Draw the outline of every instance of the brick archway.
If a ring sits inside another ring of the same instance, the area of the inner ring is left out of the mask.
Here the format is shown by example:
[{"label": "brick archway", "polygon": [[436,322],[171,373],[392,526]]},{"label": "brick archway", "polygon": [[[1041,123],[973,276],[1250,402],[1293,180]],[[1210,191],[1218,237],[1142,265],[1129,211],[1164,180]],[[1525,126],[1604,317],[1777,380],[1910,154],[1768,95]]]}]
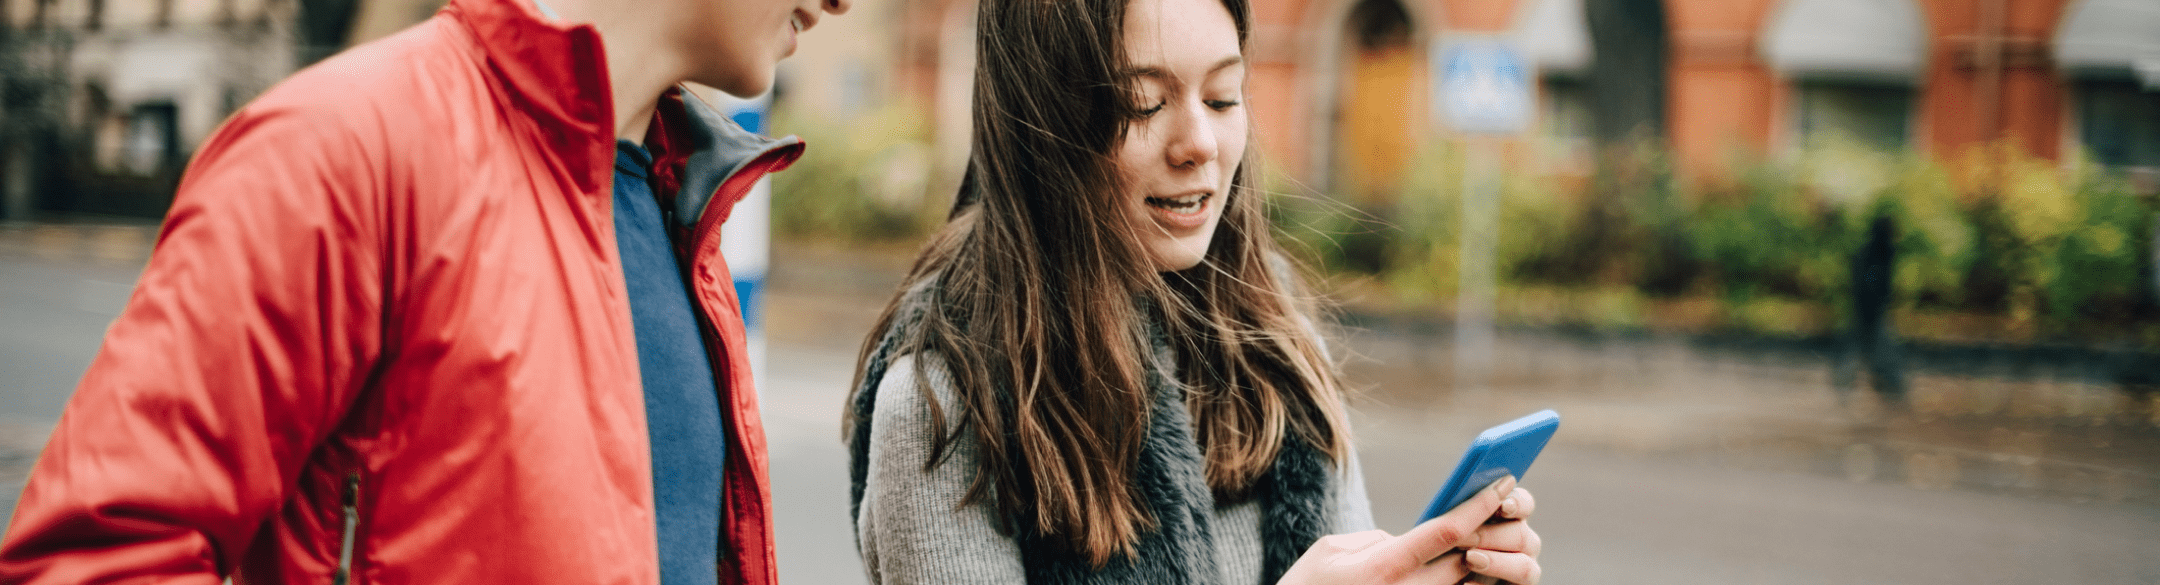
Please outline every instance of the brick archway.
[{"label": "brick archway", "polygon": [[[1307,6],[1305,23],[1313,23],[1305,39],[1301,69],[1305,107],[1301,113],[1305,121],[1303,150],[1306,154],[1304,178],[1308,184],[1330,188],[1338,185],[1341,172],[1335,155],[1343,130],[1339,115],[1342,111],[1345,81],[1350,75],[1357,43],[1353,21],[1361,4],[1383,2],[1393,5],[1404,20],[1403,43],[1413,68],[1422,70],[1427,49],[1443,28],[1438,3],[1433,0],[1315,0]],[[1423,94],[1421,90],[1401,100],[1422,104]]]}]

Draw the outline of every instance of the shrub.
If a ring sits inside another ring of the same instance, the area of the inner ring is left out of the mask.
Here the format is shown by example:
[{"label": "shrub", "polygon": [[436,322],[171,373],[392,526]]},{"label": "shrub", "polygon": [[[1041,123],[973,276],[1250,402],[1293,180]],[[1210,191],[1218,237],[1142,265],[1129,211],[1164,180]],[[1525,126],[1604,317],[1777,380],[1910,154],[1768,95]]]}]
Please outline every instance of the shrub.
[{"label": "shrub", "polygon": [[[2057,164],[1995,144],[1942,161],[1916,153],[1885,153],[1857,144],[1826,141],[1785,160],[1742,163],[1725,177],[1675,184],[1663,154],[1646,146],[1610,150],[1588,180],[1516,172],[1501,177],[1495,268],[1503,295],[1501,309],[1539,311],[1531,320],[1580,319],[1587,325],[1657,326],[1645,304],[1713,297],[1722,315],[1713,325],[1776,334],[1826,334],[1850,321],[1854,262],[1878,216],[1895,224],[1892,310],[1960,313],[1992,320],[2013,337],[2124,338],[2116,332],[2160,340],[2153,295],[2155,201],[2137,196],[2122,178],[2088,163]],[[1417,161],[1393,202],[1355,208],[1322,195],[1277,196],[1274,216],[1287,239],[1306,243],[1326,270],[1375,277],[1402,301],[1443,304],[1455,295],[1460,261],[1463,149],[1438,140]],[[1946,332],[1918,329],[1904,333],[1932,337]]]},{"label": "shrub", "polygon": [[802,137],[809,147],[789,171],[774,175],[773,215],[775,232],[778,237],[852,243],[891,242],[918,239],[941,225],[952,195],[936,178],[927,118],[918,108],[890,106],[844,123],[788,110],[776,112],[774,126]]}]

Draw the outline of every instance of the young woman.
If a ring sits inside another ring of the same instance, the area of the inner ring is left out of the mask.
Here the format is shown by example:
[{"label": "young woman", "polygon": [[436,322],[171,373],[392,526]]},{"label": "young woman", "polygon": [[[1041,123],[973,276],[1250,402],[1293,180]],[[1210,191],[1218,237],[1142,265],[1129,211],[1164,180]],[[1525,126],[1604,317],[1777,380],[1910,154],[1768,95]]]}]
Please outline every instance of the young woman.
[{"label": "young woman", "polygon": [[1243,106],[1248,0],[984,0],[979,7],[973,158],[950,224],[933,240],[863,350],[849,420],[858,544],[874,583],[1456,583],[1478,573],[1525,584],[1537,581],[1537,538],[1524,522],[1533,500],[1506,480],[1454,511],[1396,538],[1375,530],[1348,435],[1339,384],[1288,266],[1273,243],[1246,161],[1249,120]]}]

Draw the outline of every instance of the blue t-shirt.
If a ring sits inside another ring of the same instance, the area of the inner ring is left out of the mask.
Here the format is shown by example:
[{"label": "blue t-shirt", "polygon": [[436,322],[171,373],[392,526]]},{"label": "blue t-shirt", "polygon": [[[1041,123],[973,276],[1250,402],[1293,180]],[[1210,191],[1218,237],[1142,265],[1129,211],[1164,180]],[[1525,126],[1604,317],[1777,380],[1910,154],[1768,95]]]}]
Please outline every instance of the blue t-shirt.
[{"label": "blue t-shirt", "polygon": [[650,437],[661,577],[663,585],[714,584],[717,580],[722,482],[726,440],[712,361],[683,270],[668,234],[665,215],[649,184],[650,154],[636,143],[619,141],[614,180],[614,222],[631,309]]}]

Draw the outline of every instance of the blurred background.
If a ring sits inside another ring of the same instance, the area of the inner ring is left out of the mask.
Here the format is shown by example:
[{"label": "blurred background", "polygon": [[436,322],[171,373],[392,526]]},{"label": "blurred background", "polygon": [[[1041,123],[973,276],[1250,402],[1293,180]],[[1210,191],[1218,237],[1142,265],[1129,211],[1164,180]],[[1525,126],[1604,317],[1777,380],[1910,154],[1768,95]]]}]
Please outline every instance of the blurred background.
[{"label": "blurred background", "polygon": [[[1381,527],[1404,530],[1476,431],[1543,407],[1561,411],[1564,427],[1524,485],[1539,495],[1547,583],[2160,583],[2160,109],[2160,4],[2149,0],[1255,0],[1247,99],[1276,227],[1331,297],[1338,352],[1350,374],[1359,447]],[[230,112],[299,67],[427,18],[440,4],[429,0],[0,0],[0,522],[7,516],[47,434],[146,260],[174,184],[195,146]],[[923,238],[941,223],[967,152],[973,0],[857,0],[853,13],[824,21],[784,65],[764,129],[807,139],[809,154],[774,182],[762,316],[767,364],[762,390],[771,437],[784,580],[791,583],[859,583],[837,417],[859,344]]]}]

